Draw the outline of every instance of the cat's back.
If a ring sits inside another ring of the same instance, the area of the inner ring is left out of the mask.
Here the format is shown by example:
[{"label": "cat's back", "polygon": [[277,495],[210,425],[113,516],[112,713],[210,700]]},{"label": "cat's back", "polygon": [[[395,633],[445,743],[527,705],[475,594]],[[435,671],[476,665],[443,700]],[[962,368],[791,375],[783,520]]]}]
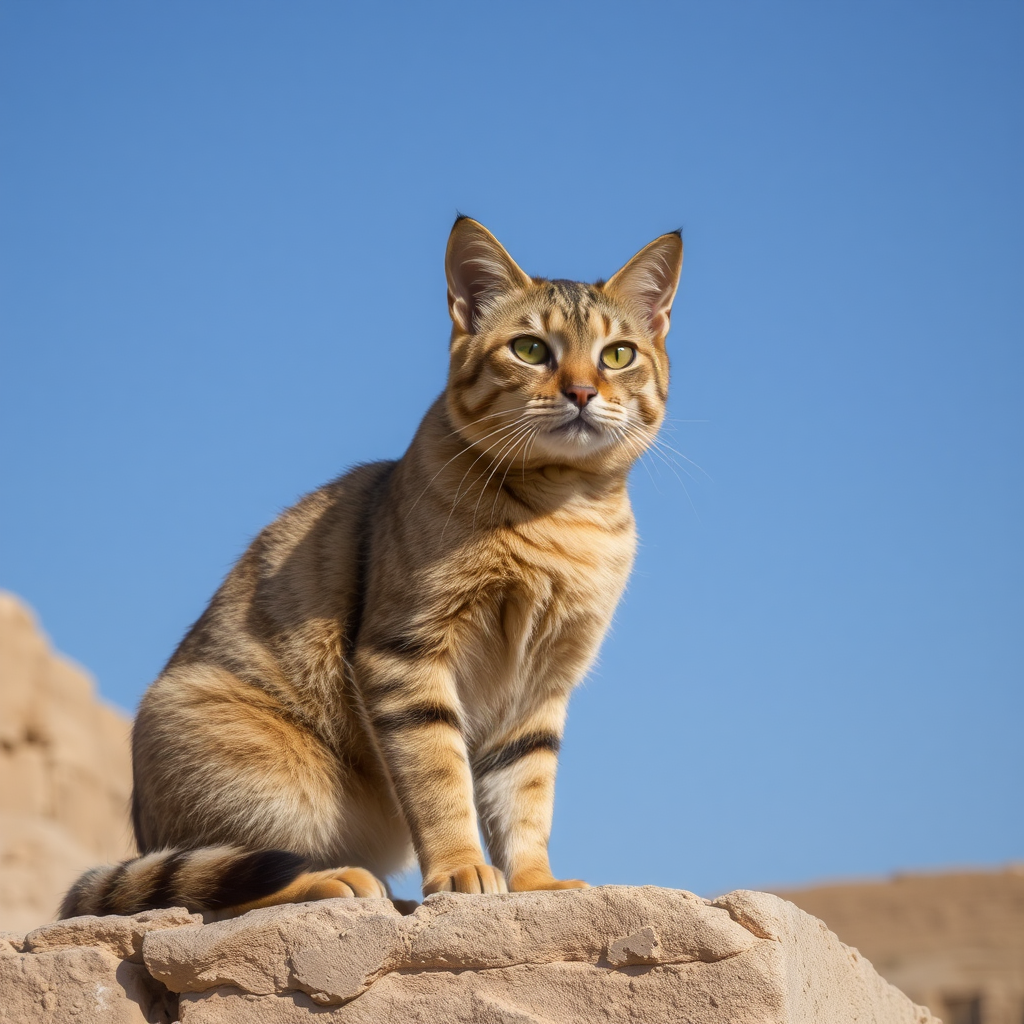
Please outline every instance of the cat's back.
[{"label": "cat's back", "polygon": [[247,548],[168,663],[165,674],[196,662],[219,665],[244,679],[298,687],[314,673],[336,672],[345,656],[362,602],[368,538],[395,463],[389,461],[360,465],[303,497],[262,530]]}]

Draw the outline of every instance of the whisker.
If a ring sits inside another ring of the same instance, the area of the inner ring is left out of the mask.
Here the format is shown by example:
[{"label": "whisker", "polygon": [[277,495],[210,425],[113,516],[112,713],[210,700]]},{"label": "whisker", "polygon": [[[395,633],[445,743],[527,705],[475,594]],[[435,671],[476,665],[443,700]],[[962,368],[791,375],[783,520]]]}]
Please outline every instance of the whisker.
[{"label": "whisker", "polygon": [[[471,442],[461,449],[441,466],[439,470],[434,474],[420,493],[410,508],[409,513],[413,511],[421,499],[436,479],[444,470],[449,465],[463,454],[472,449],[474,443],[485,440],[509,426],[508,424],[503,424],[491,432],[485,435],[476,442]],[[452,434],[446,435],[446,438],[451,436],[459,431],[453,431]],[[476,420],[472,425],[476,425],[481,420]],[[488,417],[480,417],[483,419]]]},{"label": "whisker", "polygon": [[623,443],[627,446],[630,451],[634,453],[634,460],[642,464],[656,490],[660,494],[662,494],[649,465],[643,458],[646,451],[637,441],[630,437],[624,426],[615,427],[615,441]]},{"label": "whisker", "polygon": [[658,457],[673,473],[682,487],[693,512],[698,522],[702,522],[689,491],[685,483],[677,470],[680,469],[695,482],[697,481],[681,466],[677,467],[673,460],[662,449],[661,443],[657,438],[646,436],[637,425],[630,425],[633,433],[637,434],[647,442],[646,452]]},{"label": "whisker", "polygon": [[[502,489],[515,460],[513,455],[496,490],[489,518],[489,527],[493,527],[493,519],[497,501],[501,493]],[[524,478],[525,476],[525,453],[527,445],[532,441],[536,433],[535,429],[531,425],[531,432],[524,437],[516,441],[517,446],[522,440],[524,453]]]},{"label": "whisker", "polygon": [[[442,540],[462,494],[462,486],[469,474],[480,461],[484,457],[495,448],[505,443],[509,436],[517,433],[523,427],[522,416],[514,423],[498,429],[504,431],[503,435],[482,451],[464,473],[460,481],[441,535]],[[466,492],[467,496],[472,486],[472,483]]]},{"label": "whisker", "polygon": [[680,452],[676,449],[659,438],[653,438],[652,440],[655,445],[665,448],[692,465],[696,469],[703,474],[709,481],[714,482],[709,474],[697,463]]},{"label": "whisker", "polygon": [[533,430],[532,424],[527,424],[518,430],[509,443],[505,445],[494,460],[491,470],[483,484],[474,509],[473,518],[473,528],[475,529],[476,518],[480,503],[491,480],[499,468],[506,453],[512,451],[526,432]]},{"label": "whisker", "polygon": [[456,434],[461,434],[461,431],[478,425],[484,421],[499,416],[510,416],[517,415],[516,410],[498,410],[498,411],[481,416],[467,424],[462,428],[457,428],[445,435],[446,439]]}]

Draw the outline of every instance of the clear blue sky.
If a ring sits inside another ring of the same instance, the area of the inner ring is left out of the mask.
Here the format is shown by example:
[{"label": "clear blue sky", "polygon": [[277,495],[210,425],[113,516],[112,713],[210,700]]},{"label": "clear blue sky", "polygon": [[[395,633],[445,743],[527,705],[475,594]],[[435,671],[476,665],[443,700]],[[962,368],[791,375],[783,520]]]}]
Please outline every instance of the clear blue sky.
[{"label": "clear blue sky", "polygon": [[106,697],[131,709],[249,539],[282,508],[355,462],[399,455],[444,379],[448,330],[442,256],[456,209],[483,220],[530,273],[587,279],[608,275],[657,233],[683,226],[687,255],[669,343],[674,360],[669,443],[703,468],[638,467],[632,483],[643,549],[598,669],[572,702],[552,848],[556,872],[598,882],[653,883],[705,891],[1024,857],[1024,344],[1024,5],[990,2],[355,5],[321,2],[0,2],[0,7],[0,584],[30,601],[59,648],[91,669]]}]

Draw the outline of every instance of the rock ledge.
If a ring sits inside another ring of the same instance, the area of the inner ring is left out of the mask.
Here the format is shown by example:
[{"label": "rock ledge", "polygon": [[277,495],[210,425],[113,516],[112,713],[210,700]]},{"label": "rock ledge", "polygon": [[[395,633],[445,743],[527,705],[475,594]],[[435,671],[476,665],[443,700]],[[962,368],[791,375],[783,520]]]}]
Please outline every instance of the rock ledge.
[{"label": "rock ledge", "polygon": [[84,917],[45,926],[22,936],[0,933],[0,1021],[159,1024],[258,1024],[323,1021],[369,1024],[440,1021],[470,1024],[518,1024],[617,1020],[751,1024],[823,1022],[830,1024],[938,1024],[935,1018],[877,975],[870,963],[835,937],[821,922],[775,896],[738,890],[710,902],[687,892],[649,887],[607,886],[588,890],[487,896],[436,894],[406,917],[385,900],[332,900],[257,910],[233,920],[206,924],[179,908],[124,918]]}]

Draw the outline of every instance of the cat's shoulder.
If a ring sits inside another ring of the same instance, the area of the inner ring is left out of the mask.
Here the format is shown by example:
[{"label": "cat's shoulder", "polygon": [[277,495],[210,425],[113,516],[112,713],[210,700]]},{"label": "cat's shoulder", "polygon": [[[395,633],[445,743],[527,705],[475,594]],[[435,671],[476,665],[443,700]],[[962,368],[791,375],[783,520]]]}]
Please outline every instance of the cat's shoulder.
[{"label": "cat's shoulder", "polygon": [[288,531],[296,527],[301,528],[325,517],[342,516],[357,514],[365,510],[368,504],[379,501],[386,483],[398,462],[394,460],[383,460],[358,464],[314,490],[307,493],[280,514],[266,529],[272,531]]},{"label": "cat's shoulder", "polygon": [[242,561],[254,563],[264,573],[277,570],[285,559],[292,560],[299,552],[315,559],[321,546],[347,548],[350,542],[355,541],[379,507],[388,481],[396,464],[393,460],[386,460],[357,465],[305,495],[285,509],[256,536]]}]

